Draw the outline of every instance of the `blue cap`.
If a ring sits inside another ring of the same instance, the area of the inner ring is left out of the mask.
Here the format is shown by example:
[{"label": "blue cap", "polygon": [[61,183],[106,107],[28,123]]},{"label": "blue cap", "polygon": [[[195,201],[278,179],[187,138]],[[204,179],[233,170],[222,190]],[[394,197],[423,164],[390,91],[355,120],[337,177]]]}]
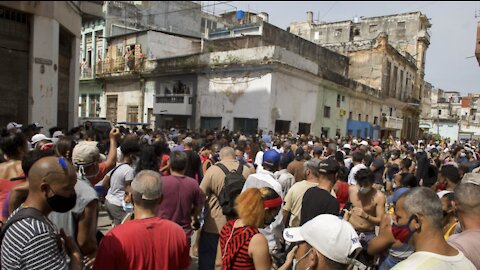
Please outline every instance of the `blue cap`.
[{"label": "blue cap", "polygon": [[266,151],[263,156],[263,164],[275,167],[279,165],[280,158],[281,156],[276,150],[272,149]]},{"label": "blue cap", "polygon": [[388,200],[388,203],[392,203],[395,204],[401,196],[405,193],[409,191],[409,188],[405,187],[401,187],[401,188],[396,189],[393,195],[389,196],[387,200]]},{"label": "blue cap", "polygon": [[270,135],[263,135],[262,138],[263,142],[269,147],[272,147],[272,139]]}]

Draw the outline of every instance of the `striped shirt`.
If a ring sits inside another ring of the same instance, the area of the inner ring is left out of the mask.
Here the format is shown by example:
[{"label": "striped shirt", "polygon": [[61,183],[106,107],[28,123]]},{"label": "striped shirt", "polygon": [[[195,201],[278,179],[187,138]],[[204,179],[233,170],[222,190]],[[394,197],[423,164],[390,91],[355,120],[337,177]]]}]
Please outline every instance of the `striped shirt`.
[{"label": "striped shirt", "polygon": [[[64,247],[54,229],[52,225],[43,222],[33,218],[25,218],[14,223],[9,227],[5,234],[1,247],[1,269],[47,269],[51,270],[62,269],[67,269],[67,259]],[[20,208],[13,212],[11,217],[15,215]]]},{"label": "striped shirt", "polygon": [[222,229],[220,235],[220,243],[222,255],[222,270],[251,270],[255,269],[253,260],[248,253],[248,249],[250,242],[254,235],[259,234],[259,229],[249,226],[234,228],[235,220],[229,220]]}]

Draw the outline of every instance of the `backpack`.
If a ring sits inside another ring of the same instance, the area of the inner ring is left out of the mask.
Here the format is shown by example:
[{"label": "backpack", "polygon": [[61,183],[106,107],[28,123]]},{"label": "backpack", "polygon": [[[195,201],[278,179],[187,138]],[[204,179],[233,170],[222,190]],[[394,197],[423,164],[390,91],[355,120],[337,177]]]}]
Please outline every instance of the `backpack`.
[{"label": "backpack", "polygon": [[240,163],[238,169],[235,171],[230,171],[222,163],[218,163],[214,165],[216,165],[225,173],[224,186],[217,197],[223,213],[227,217],[236,217],[237,214],[234,208],[235,199],[241,192],[243,188],[244,184],[246,180],[242,174],[243,168],[243,164]]}]

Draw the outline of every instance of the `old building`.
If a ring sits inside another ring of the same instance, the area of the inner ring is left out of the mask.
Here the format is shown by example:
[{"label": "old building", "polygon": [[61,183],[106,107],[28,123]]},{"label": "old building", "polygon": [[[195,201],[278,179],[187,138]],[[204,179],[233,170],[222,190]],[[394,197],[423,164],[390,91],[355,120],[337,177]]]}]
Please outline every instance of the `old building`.
[{"label": "old building", "polygon": [[477,33],[476,40],[475,51],[475,55],[480,66],[480,22],[478,22],[477,25]]},{"label": "old building", "polygon": [[51,2],[41,1],[0,1],[0,22],[2,30],[0,34],[0,56],[4,64],[0,67],[2,82],[0,89],[2,96],[0,103],[0,126],[5,126],[8,122],[13,121],[25,124],[36,122],[41,123],[46,129],[55,126],[66,128],[72,127],[76,124],[78,109],[79,73],[79,52],[82,20],[93,20],[102,16],[100,1],[55,1]]},{"label": "old building", "polygon": [[[160,59],[149,64],[153,64],[149,76],[156,77],[154,113],[159,127],[188,127],[194,129],[228,128],[236,131],[241,130],[250,134],[258,129],[282,132],[290,131],[328,136],[345,136],[348,132],[363,137],[374,136],[373,130],[361,128],[347,131],[347,124],[350,99],[354,98],[359,102],[371,105],[379,110],[382,102],[379,95],[379,91],[348,78],[348,58],[300,38],[265,22],[260,23],[241,25],[229,29],[209,33],[210,40],[204,43],[203,53],[171,59]],[[190,89],[172,95],[172,89]],[[372,113],[370,121],[380,118],[380,114]]]},{"label": "old building", "polygon": [[[429,43],[430,36],[428,30],[431,26],[427,17],[419,12],[365,18],[336,22],[313,22],[313,12],[307,12],[307,20],[303,22],[295,22],[290,24],[289,31],[292,33],[345,55],[349,56],[351,63],[349,73],[350,77],[381,91],[386,103],[382,110],[382,136],[390,135],[415,139],[418,135],[418,127],[420,112],[420,100],[423,95],[425,56]],[[364,115],[369,112],[360,112]]]}]

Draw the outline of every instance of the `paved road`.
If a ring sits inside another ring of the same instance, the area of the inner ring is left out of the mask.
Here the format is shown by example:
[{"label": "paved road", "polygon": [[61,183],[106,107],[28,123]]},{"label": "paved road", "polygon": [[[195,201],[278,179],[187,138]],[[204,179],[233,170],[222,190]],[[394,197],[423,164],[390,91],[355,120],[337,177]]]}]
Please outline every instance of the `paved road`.
[{"label": "paved road", "polygon": [[[112,227],[112,222],[108,215],[106,211],[102,206],[99,213],[98,224],[98,229],[104,234],[106,234]],[[189,266],[189,270],[194,270],[198,269],[198,259],[194,258],[192,258],[192,263],[190,267]]]}]

